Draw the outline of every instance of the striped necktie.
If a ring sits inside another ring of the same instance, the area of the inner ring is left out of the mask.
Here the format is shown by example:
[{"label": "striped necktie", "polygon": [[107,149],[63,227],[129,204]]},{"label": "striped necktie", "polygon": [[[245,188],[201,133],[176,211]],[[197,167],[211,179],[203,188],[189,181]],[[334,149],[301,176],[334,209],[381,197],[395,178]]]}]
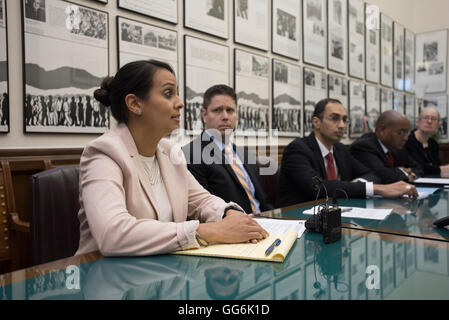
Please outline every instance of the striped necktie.
[{"label": "striped necktie", "polygon": [[254,199],[251,193],[250,188],[245,178],[245,176],[242,168],[238,163],[230,146],[226,146],[225,149],[225,154],[228,159],[229,159],[230,163],[229,163],[231,167],[236,175],[240,183],[243,187],[250,201],[251,207],[252,212],[256,214],[257,210],[254,203]]}]

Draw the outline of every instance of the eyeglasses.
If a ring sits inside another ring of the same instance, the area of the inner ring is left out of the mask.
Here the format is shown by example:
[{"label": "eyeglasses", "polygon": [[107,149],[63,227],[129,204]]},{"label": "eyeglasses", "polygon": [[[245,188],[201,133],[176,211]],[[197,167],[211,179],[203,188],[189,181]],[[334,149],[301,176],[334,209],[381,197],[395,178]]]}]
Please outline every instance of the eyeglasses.
[{"label": "eyeglasses", "polygon": [[429,116],[425,116],[421,118],[422,120],[427,121],[435,122],[439,121],[439,118]]},{"label": "eyeglasses", "polygon": [[338,124],[341,120],[345,125],[349,125],[350,124],[350,120],[347,117],[347,116],[340,117],[339,115],[335,114],[331,114],[330,116],[326,117],[326,119],[336,124]]}]

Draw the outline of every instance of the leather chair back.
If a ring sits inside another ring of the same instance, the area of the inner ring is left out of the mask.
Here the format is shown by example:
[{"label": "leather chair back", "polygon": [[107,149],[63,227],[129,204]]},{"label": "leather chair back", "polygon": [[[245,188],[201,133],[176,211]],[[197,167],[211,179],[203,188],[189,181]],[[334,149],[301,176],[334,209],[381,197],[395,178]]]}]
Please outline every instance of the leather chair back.
[{"label": "leather chair back", "polygon": [[79,245],[80,232],[79,227],[78,212],[80,207],[79,202],[79,165],[72,165],[70,166],[63,166],[41,172],[31,176],[31,188],[30,192],[31,198],[31,229],[33,260],[34,265],[48,262],[74,255]]}]

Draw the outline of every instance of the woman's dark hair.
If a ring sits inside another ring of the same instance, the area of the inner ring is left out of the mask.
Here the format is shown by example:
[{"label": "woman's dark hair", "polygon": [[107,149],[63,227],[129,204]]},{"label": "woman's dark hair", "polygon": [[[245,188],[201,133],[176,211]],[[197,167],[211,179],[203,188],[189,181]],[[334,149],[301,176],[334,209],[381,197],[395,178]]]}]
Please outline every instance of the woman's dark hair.
[{"label": "woman's dark hair", "polygon": [[106,77],[102,82],[100,88],[94,91],[94,98],[104,105],[111,108],[112,115],[116,119],[118,123],[123,123],[127,124],[129,119],[128,110],[125,103],[125,97],[129,94],[134,94],[140,99],[144,100],[148,98],[148,94],[153,85],[153,79],[157,70],[161,69],[165,69],[175,74],[171,66],[167,63],[155,60],[142,60],[129,63],[120,68],[114,77]]}]

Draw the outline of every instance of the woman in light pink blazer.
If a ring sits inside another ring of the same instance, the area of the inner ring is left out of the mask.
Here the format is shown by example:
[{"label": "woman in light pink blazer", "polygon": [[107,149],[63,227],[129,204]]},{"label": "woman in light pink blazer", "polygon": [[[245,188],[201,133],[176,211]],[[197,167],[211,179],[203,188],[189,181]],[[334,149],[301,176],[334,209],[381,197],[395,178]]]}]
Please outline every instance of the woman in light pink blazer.
[{"label": "woman in light pink blazer", "polygon": [[[99,250],[104,256],[123,256],[161,254],[183,249],[193,248],[212,242],[235,243],[253,241],[267,237],[267,232],[257,224],[252,215],[246,215],[236,203],[227,203],[207,192],[187,170],[184,157],[180,148],[163,138],[179,127],[180,112],[184,105],[177,94],[177,84],[173,70],[169,65],[155,60],[132,62],[122,67],[114,77],[107,77],[95,94],[95,98],[106,106],[110,106],[112,114],[118,123],[117,127],[94,140],[85,147],[80,164],[80,243],[77,255]],[[153,160],[151,168],[144,161],[145,157]]]}]

